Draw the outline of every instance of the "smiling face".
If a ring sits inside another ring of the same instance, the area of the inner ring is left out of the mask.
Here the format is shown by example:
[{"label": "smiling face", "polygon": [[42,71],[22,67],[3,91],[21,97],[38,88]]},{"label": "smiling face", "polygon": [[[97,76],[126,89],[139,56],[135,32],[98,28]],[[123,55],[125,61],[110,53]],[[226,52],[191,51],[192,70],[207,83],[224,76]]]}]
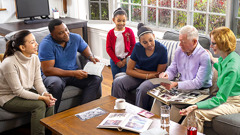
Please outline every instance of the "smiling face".
[{"label": "smiling face", "polygon": [[56,42],[60,44],[64,42],[68,42],[69,40],[69,31],[67,27],[64,23],[63,23],[59,25],[54,27],[54,29],[51,34],[54,40],[56,40]]},{"label": "smiling face", "polygon": [[24,41],[24,45],[20,45],[19,47],[23,54],[27,57],[29,57],[33,54],[37,54],[38,47],[38,43],[37,43],[33,34],[31,34],[27,35],[24,39],[25,43]]},{"label": "smiling face", "polygon": [[180,44],[179,44],[183,52],[187,53],[187,55],[193,54],[192,53],[196,47],[197,45],[197,40],[195,39],[189,40],[187,39],[187,35],[185,34],[180,34],[179,37]]},{"label": "smiling face", "polygon": [[139,37],[141,38],[139,39],[141,44],[145,49],[149,51],[153,51],[155,48],[155,35],[152,33],[147,33],[145,34]]},{"label": "smiling face", "polygon": [[123,31],[125,29],[126,19],[127,19],[125,15],[116,15],[113,19],[113,21],[116,25],[115,30],[118,31]]}]

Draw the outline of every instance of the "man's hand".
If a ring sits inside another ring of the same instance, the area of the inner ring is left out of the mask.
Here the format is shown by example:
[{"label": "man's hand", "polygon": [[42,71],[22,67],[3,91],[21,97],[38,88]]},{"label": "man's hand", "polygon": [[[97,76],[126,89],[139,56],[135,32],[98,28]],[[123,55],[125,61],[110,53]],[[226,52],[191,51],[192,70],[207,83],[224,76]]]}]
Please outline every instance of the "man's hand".
[{"label": "man's hand", "polygon": [[165,83],[162,82],[162,83],[159,84],[163,86],[167,89],[170,90],[178,85],[178,83],[176,82],[171,81],[171,84]]},{"label": "man's hand", "polygon": [[78,79],[83,79],[88,77],[88,73],[85,71],[81,70],[78,70],[74,71],[74,77],[76,77]]},{"label": "man's hand", "polygon": [[93,62],[95,64],[97,63],[95,62],[100,62],[100,60],[94,57],[90,57],[90,59],[89,60]]},{"label": "man's hand", "polygon": [[170,84],[166,83],[162,83],[164,82],[160,83],[160,85],[161,85],[167,89],[168,90],[170,90],[171,86]]},{"label": "man's hand", "polygon": [[184,116],[187,115],[193,111],[198,108],[197,105],[193,105],[191,106],[190,106],[185,109],[183,109],[179,111],[180,115]]},{"label": "man's hand", "polygon": [[163,72],[159,74],[159,78],[163,78],[168,79],[168,74],[164,72]]}]

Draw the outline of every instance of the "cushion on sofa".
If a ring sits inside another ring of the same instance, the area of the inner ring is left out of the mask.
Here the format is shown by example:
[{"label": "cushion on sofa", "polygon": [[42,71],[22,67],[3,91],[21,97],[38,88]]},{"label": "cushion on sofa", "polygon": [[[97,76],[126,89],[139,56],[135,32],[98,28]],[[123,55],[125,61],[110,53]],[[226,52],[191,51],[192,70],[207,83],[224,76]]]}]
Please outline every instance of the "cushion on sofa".
[{"label": "cushion on sofa", "polygon": [[72,86],[67,86],[64,90],[64,91],[62,95],[62,99],[60,100],[64,100],[67,99],[81,95],[82,91],[82,90],[76,87]]},{"label": "cushion on sofa", "polygon": [[5,110],[1,107],[0,108],[0,115],[1,113],[0,117],[0,121],[8,120],[22,117],[31,114],[29,113],[15,113],[9,112]]},{"label": "cushion on sofa", "polygon": [[169,66],[173,60],[174,59],[175,51],[179,45],[179,41],[175,41],[163,40],[158,40],[159,42],[166,46],[168,54],[168,61],[167,66]]},{"label": "cushion on sofa", "polygon": [[[38,44],[39,42],[39,45],[43,38],[44,38],[50,33],[48,29],[48,27],[42,27],[44,28],[33,29],[29,29],[29,30],[35,37]],[[5,36],[6,40],[10,40],[11,36],[18,32],[19,31],[15,31],[10,33],[6,35]]]},{"label": "cushion on sofa", "polygon": [[[169,30],[171,31],[166,31],[164,34],[163,39],[170,40],[180,41],[179,40],[179,31],[173,30]],[[202,47],[206,49],[210,49],[210,46],[211,42],[209,36],[201,34],[199,34],[199,42],[202,46]]]},{"label": "cushion on sofa", "polygon": [[213,129],[220,135],[239,135],[240,133],[240,113],[236,113],[238,114],[224,115],[222,115],[214,118],[212,122]]},{"label": "cushion on sofa", "polygon": [[0,37],[0,63],[2,61],[3,55],[6,49],[6,42],[5,37],[1,36]]},{"label": "cushion on sofa", "polygon": [[0,37],[0,54],[3,54],[5,52],[6,48],[6,42],[5,37],[1,36]]}]

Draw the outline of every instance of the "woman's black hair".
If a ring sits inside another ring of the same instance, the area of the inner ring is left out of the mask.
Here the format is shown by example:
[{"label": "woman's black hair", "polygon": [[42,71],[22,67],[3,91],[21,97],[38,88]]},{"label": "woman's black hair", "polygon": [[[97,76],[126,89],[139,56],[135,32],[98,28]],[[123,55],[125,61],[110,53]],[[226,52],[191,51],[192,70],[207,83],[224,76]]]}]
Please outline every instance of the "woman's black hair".
[{"label": "woman's black hair", "polygon": [[16,51],[21,51],[19,47],[20,45],[24,45],[25,41],[25,37],[29,35],[30,33],[31,35],[31,32],[27,30],[22,30],[16,33],[12,36],[11,36],[9,41],[6,44],[6,50],[4,54],[3,59],[4,59],[9,56],[13,55]]},{"label": "woman's black hair", "polygon": [[143,23],[139,23],[137,28],[138,30],[137,34],[140,39],[140,36],[144,35],[146,33],[153,33],[152,29],[148,27],[144,26],[144,24]]},{"label": "woman's black hair", "polygon": [[116,9],[113,13],[114,18],[118,15],[123,15],[127,16],[126,12],[124,12],[126,11],[121,8]]}]

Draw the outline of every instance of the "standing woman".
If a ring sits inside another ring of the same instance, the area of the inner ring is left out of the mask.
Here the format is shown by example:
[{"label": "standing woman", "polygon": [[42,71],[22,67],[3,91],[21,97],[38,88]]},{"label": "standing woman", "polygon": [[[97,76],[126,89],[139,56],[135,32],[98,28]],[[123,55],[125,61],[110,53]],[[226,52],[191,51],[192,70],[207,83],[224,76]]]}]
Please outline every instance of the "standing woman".
[{"label": "standing woman", "polygon": [[211,47],[216,55],[220,55],[219,59],[213,58],[212,54],[208,50],[212,62],[214,67],[218,71],[218,75],[217,84],[219,89],[216,95],[210,99],[205,100],[180,111],[180,115],[187,115],[187,116],[181,125],[187,125],[187,118],[194,114],[197,118],[198,132],[203,132],[203,125],[204,121],[211,121],[215,117],[220,115],[224,115],[238,113],[240,112],[240,64],[239,62],[240,56],[234,51],[236,47],[236,38],[233,32],[229,28],[225,27],[220,27],[215,29],[210,33],[211,41]]},{"label": "standing woman", "polygon": [[147,110],[150,110],[152,105],[153,98],[151,98],[148,94],[147,96],[147,91],[150,90],[155,87],[148,79],[157,78],[159,74],[160,73],[165,71],[167,64],[167,50],[165,46],[159,42],[155,40],[155,36],[150,28],[143,25],[145,24],[139,22],[138,26],[138,30],[137,34],[139,38],[139,41],[135,46],[127,66],[127,70],[126,71],[127,75],[116,78],[113,82],[112,93],[112,95],[118,98],[125,98],[126,100],[126,93],[132,90],[136,89],[136,100],[135,104],[140,107]]},{"label": "standing woman", "polygon": [[[45,130],[44,126],[40,124],[40,119],[49,116],[53,115],[54,111],[53,107],[55,103],[56,99],[52,97],[52,95],[48,93],[42,81],[40,69],[40,62],[38,56],[36,55],[38,47],[38,43],[37,43],[33,34],[26,30],[22,30],[11,37],[11,40],[7,42],[6,47],[6,51],[3,58],[4,59],[0,66],[0,105],[6,110],[10,112],[31,112],[31,135],[45,135]],[[33,91],[34,88],[37,91]]]}]

